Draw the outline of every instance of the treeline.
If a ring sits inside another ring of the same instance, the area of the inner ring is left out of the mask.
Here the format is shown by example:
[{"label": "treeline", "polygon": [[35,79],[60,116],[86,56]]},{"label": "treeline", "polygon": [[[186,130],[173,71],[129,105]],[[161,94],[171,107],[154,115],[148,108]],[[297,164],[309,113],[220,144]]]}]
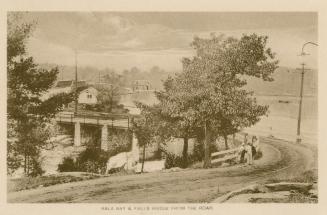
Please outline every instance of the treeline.
[{"label": "treeline", "polygon": [[[78,67],[78,79],[90,82],[105,82],[110,83],[124,87],[132,87],[133,82],[136,80],[148,80],[151,84],[151,88],[155,90],[159,90],[163,89],[163,81],[168,78],[169,75],[173,75],[179,71],[166,71],[158,66],[154,66],[147,70],[142,70],[138,67],[134,67],[120,71],[110,68],[99,69],[94,67],[87,66],[85,67]],[[41,64],[41,68],[49,69],[57,66],[59,71],[57,79],[60,80],[75,79],[75,67],[71,66],[66,66],[51,64]]]}]

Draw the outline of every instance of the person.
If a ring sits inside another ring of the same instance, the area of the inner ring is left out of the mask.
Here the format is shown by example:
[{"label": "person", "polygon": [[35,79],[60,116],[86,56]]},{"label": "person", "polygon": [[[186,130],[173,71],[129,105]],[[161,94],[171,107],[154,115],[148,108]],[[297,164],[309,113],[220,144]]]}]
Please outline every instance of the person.
[{"label": "person", "polygon": [[246,155],[247,163],[248,165],[252,165],[253,164],[252,149],[251,143],[250,142],[246,144],[245,147]]},{"label": "person", "polygon": [[240,163],[244,163],[244,159],[246,151],[245,149],[245,145],[244,142],[243,142],[240,147],[239,154],[240,152]]},{"label": "person", "polygon": [[252,137],[254,138],[253,145],[255,148],[256,152],[259,152],[260,150],[259,144],[259,140],[257,136]]},{"label": "person", "polygon": [[247,142],[247,138],[248,134],[246,132],[244,135],[244,139],[242,144],[241,145],[239,152],[240,154],[240,163],[244,163],[244,159],[246,152],[245,145],[246,147]]},{"label": "person", "polygon": [[256,153],[254,157],[255,159],[259,159],[262,155],[259,142],[259,139],[256,135],[253,142],[253,145],[255,149]]},{"label": "person", "polygon": [[254,137],[253,135],[252,140],[251,146],[252,150],[252,157],[255,157],[257,152],[257,149],[255,145],[257,139],[255,135]]}]

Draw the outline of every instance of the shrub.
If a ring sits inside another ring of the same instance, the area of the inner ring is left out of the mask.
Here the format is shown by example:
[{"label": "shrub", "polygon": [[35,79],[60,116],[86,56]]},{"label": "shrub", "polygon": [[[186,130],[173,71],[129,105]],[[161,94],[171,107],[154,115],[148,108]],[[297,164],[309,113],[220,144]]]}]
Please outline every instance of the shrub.
[{"label": "shrub", "polygon": [[94,173],[100,173],[104,174],[106,169],[106,165],[109,157],[107,152],[104,151],[98,148],[87,148],[87,149],[79,154],[77,159],[76,162],[79,170],[82,171]]},{"label": "shrub", "polygon": [[184,168],[188,165],[186,163],[185,165],[183,158],[180,156],[175,155],[171,153],[167,153],[166,155],[165,164],[165,168],[168,169],[172,168],[173,167],[177,167]]},{"label": "shrub", "polygon": [[78,167],[72,158],[68,157],[64,157],[64,158],[61,164],[58,165],[58,171],[61,172],[70,172],[79,171],[78,168]]},{"label": "shrub", "polygon": [[195,143],[194,148],[191,160],[195,162],[202,161],[204,157],[204,149],[203,144],[196,144]]},{"label": "shrub", "polygon": [[106,165],[108,160],[108,153],[100,149],[96,148],[87,148],[87,149],[81,152],[78,156],[75,162],[71,157],[65,157],[62,162],[62,163],[58,165],[58,171],[61,172],[67,172],[80,171],[94,173],[99,173],[104,174],[106,169]]},{"label": "shrub", "polygon": [[31,171],[29,175],[30,176],[34,177],[39,176],[40,176],[45,172],[42,168],[41,165],[42,161],[41,161],[36,157],[32,157],[31,162]]}]

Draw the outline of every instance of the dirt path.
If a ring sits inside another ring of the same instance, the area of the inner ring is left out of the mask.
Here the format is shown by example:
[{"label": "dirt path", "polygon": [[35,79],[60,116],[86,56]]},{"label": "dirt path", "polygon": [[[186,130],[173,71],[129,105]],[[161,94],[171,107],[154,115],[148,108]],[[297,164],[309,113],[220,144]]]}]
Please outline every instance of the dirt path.
[{"label": "dirt path", "polygon": [[314,149],[280,140],[266,138],[262,140],[262,148],[264,156],[260,160],[256,161],[252,167],[237,165],[239,166],[208,169],[189,169],[177,172],[161,172],[138,175],[114,176],[86,181],[56,185],[49,187],[10,193],[8,193],[8,202],[28,202],[32,203],[37,202],[73,202],[77,203],[82,202],[113,203],[172,203],[195,202],[209,202],[221,195],[229,191],[234,190],[258,182],[273,178],[281,178],[297,176],[306,170],[316,168],[316,159]]}]

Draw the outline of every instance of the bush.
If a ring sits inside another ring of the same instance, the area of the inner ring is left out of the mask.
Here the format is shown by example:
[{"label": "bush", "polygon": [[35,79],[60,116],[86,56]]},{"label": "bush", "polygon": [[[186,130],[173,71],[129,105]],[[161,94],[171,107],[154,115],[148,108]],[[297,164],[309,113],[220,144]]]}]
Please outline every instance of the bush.
[{"label": "bush", "polygon": [[204,156],[204,149],[203,144],[196,144],[195,143],[194,148],[191,160],[195,162],[198,162],[203,160]]},{"label": "bush", "polygon": [[106,169],[106,165],[109,157],[107,152],[104,151],[98,148],[87,148],[86,150],[80,153],[76,161],[79,171],[89,172],[94,173],[99,173],[104,174]]},{"label": "bush", "polygon": [[42,169],[41,164],[42,163],[38,158],[34,157],[32,157],[31,162],[31,171],[29,175],[30,176],[34,177],[39,176],[41,176],[45,171]]},{"label": "bush", "polygon": [[68,157],[64,157],[64,158],[61,164],[58,165],[58,171],[61,172],[70,172],[79,171],[78,167],[72,158]]},{"label": "bush", "polygon": [[96,148],[87,148],[87,149],[81,152],[78,156],[75,162],[71,157],[67,157],[64,158],[62,163],[58,165],[58,171],[61,172],[69,172],[80,171],[84,172],[97,173],[104,174],[106,169],[106,165],[109,157],[108,158],[108,153],[100,149]]},{"label": "bush", "polygon": [[178,167],[183,168],[187,167],[187,163],[186,165],[183,159],[183,157],[175,155],[171,153],[167,153],[166,155],[165,164],[165,168],[168,169],[172,168],[173,167]]}]

